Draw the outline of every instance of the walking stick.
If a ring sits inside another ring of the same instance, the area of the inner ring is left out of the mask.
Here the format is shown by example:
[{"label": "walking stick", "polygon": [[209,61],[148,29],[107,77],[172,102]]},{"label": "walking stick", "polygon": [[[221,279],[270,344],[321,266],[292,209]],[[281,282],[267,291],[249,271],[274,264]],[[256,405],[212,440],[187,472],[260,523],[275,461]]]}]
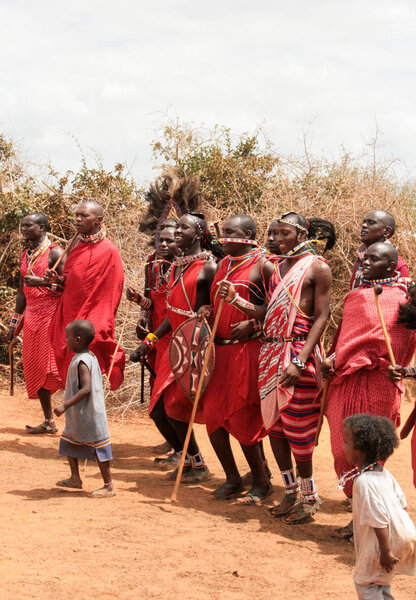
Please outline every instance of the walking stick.
[{"label": "walking stick", "polygon": [[375,296],[377,309],[380,322],[384,336],[389,356],[391,364],[394,366],[396,363],[391,344],[385,323],[383,315],[381,309],[380,300],[379,296],[383,293],[383,289],[381,285],[376,285],[374,288],[374,292]]},{"label": "walking stick", "polygon": [[78,236],[78,233],[71,238],[63,252],[58,258],[53,266],[51,270],[55,272],[61,262],[66,255],[72,248]]},{"label": "walking stick", "polygon": [[126,324],[128,319],[131,306],[131,302],[129,302],[126,312],[124,320],[122,326],[119,338],[111,360],[110,367],[107,376],[108,383],[110,381],[110,377],[113,369],[115,358],[116,355],[120,346],[125,327]]},{"label": "walking stick", "polygon": [[9,355],[10,375],[10,396],[14,396],[14,362],[13,345],[13,341],[11,341],[9,345]]},{"label": "walking stick", "polygon": [[323,421],[326,405],[327,395],[330,381],[328,376],[324,383],[323,391],[321,401],[320,412],[319,417],[316,434],[315,433],[314,447],[318,446],[320,434],[321,432]]},{"label": "walking stick", "polygon": [[224,299],[221,298],[211,333],[200,375],[190,420],[182,452],[181,458],[175,483],[171,498],[171,502],[176,502],[179,487],[182,474],[187,451],[193,427],[195,417],[202,389],[205,374],[212,351],[216,332],[224,303]]},{"label": "walking stick", "polygon": [[142,362],[141,367],[141,396],[140,403],[143,404],[144,404],[144,392],[145,366],[144,362]]}]

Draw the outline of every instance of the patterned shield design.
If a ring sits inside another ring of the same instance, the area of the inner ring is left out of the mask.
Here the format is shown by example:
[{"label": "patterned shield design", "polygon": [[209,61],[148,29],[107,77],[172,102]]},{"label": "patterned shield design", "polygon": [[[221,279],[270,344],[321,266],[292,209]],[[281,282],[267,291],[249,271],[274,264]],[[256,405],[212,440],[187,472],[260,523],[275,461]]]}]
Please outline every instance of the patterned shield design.
[{"label": "patterned shield design", "polygon": [[[192,317],[183,322],[175,331],[172,336],[169,349],[169,359],[171,368],[177,382],[188,397],[193,401],[195,397],[211,332],[209,325],[205,319],[201,321],[196,317]],[[201,392],[201,398],[211,377],[215,363],[215,347],[213,346],[209,362],[207,367]]]}]

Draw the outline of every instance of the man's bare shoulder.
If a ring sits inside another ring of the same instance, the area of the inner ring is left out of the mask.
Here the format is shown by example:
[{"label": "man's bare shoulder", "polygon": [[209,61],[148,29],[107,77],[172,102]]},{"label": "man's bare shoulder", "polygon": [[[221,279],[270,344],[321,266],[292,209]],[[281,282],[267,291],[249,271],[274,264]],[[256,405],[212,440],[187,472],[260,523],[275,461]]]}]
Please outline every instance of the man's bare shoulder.
[{"label": "man's bare shoulder", "polygon": [[217,263],[213,260],[209,260],[207,261],[206,261],[202,269],[204,276],[215,276],[215,275],[217,271]]}]

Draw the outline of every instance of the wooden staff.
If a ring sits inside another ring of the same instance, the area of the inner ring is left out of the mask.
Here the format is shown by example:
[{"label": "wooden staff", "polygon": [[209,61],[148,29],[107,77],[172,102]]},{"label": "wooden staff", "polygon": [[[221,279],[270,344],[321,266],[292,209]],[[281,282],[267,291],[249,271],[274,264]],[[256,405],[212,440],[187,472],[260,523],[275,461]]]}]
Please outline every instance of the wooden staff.
[{"label": "wooden staff", "polygon": [[322,427],[323,421],[326,405],[327,395],[330,382],[328,375],[324,383],[323,391],[321,400],[320,413],[318,422],[317,429],[315,436],[314,445],[316,447],[318,446],[320,434]]},{"label": "wooden staff", "polygon": [[116,355],[120,346],[126,324],[128,319],[131,306],[131,302],[129,302],[128,305],[125,316],[122,326],[119,338],[111,360],[110,367],[107,376],[108,383],[110,382],[110,378],[114,364]]},{"label": "wooden staff", "polygon": [[9,345],[9,355],[10,375],[10,396],[14,396],[14,363],[13,344],[13,340]]},{"label": "wooden staff", "polygon": [[380,322],[384,336],[389,356],[391,364],[394,366],[396,363],[391,344],[385,323],[383,315],[381,309],[380,300],[379,296],[383,293],[383,289],[381,285],[374,286],[374,291],[376,302],[377,309]]},{"label": "wooden staff", "polygon": [[143,404],[144,404],[144,396],[145,370],[145,365],[143,361],[141,364],[141,396],[140,403]]},{"label": "wooden staff", "polygon": [[221,298],[211,333],[200,375],[190,420],[182,452],[181,458],[175,483],[171,498],[171,502],[176,502],[177,496],[189,443],[192,432],[194,421],[201,393],[205,375],[208,365],[214,343],[215,336],[225,299]]},{"label": "wooden staff", "polygon": [[78,233],[71,238],[62,254],[60,255],[53,266],[51,270],[55,272],[63,259],[68,253],[72,248],[78,236]]}]

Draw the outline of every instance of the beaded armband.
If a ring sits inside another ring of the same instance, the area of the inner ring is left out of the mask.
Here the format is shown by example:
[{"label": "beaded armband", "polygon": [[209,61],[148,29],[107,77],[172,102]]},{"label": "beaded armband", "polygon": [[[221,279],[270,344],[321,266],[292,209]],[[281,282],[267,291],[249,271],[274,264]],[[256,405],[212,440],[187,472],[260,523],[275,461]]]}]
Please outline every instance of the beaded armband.
[{"label": "beaded armband", "polygon": [[146,310],[148,310],[152,307],[153,303],[151,299],[146,297],[142,295],[140,299],[137,303],[140,306]]},{"label": "beaded armband", "polygon": [[254,304],[244,299],[243,299],[237,292],[235,296],[229,303],[229,304],[234,306],[239,310],[244,313],[247,314],[246,310],[255,310],[255,308]]},{"label": "beaded armband", "polygon": [[22,315],[18,313],[14,313],[12,317],[11,316],[10,327],[11,328],[15,329],[19,324],[22,318]]},{"label": "beaded armband", "polygon": [[148,333],[143,342],[149,349],[153,349],[159,341],[159,338],[153,333]]},{"label": "beaded armband", "polygon": [[405,372],[404,377],[408,378],[409,377],[416,378],[416,366],[412,366],[414,367],[405,367]]},{"label": "beaded armband", "polygon": [[306,369],[306,364],[297,357],[294,357],[291,362],[296,366],[300,368],[302,370]]}]

